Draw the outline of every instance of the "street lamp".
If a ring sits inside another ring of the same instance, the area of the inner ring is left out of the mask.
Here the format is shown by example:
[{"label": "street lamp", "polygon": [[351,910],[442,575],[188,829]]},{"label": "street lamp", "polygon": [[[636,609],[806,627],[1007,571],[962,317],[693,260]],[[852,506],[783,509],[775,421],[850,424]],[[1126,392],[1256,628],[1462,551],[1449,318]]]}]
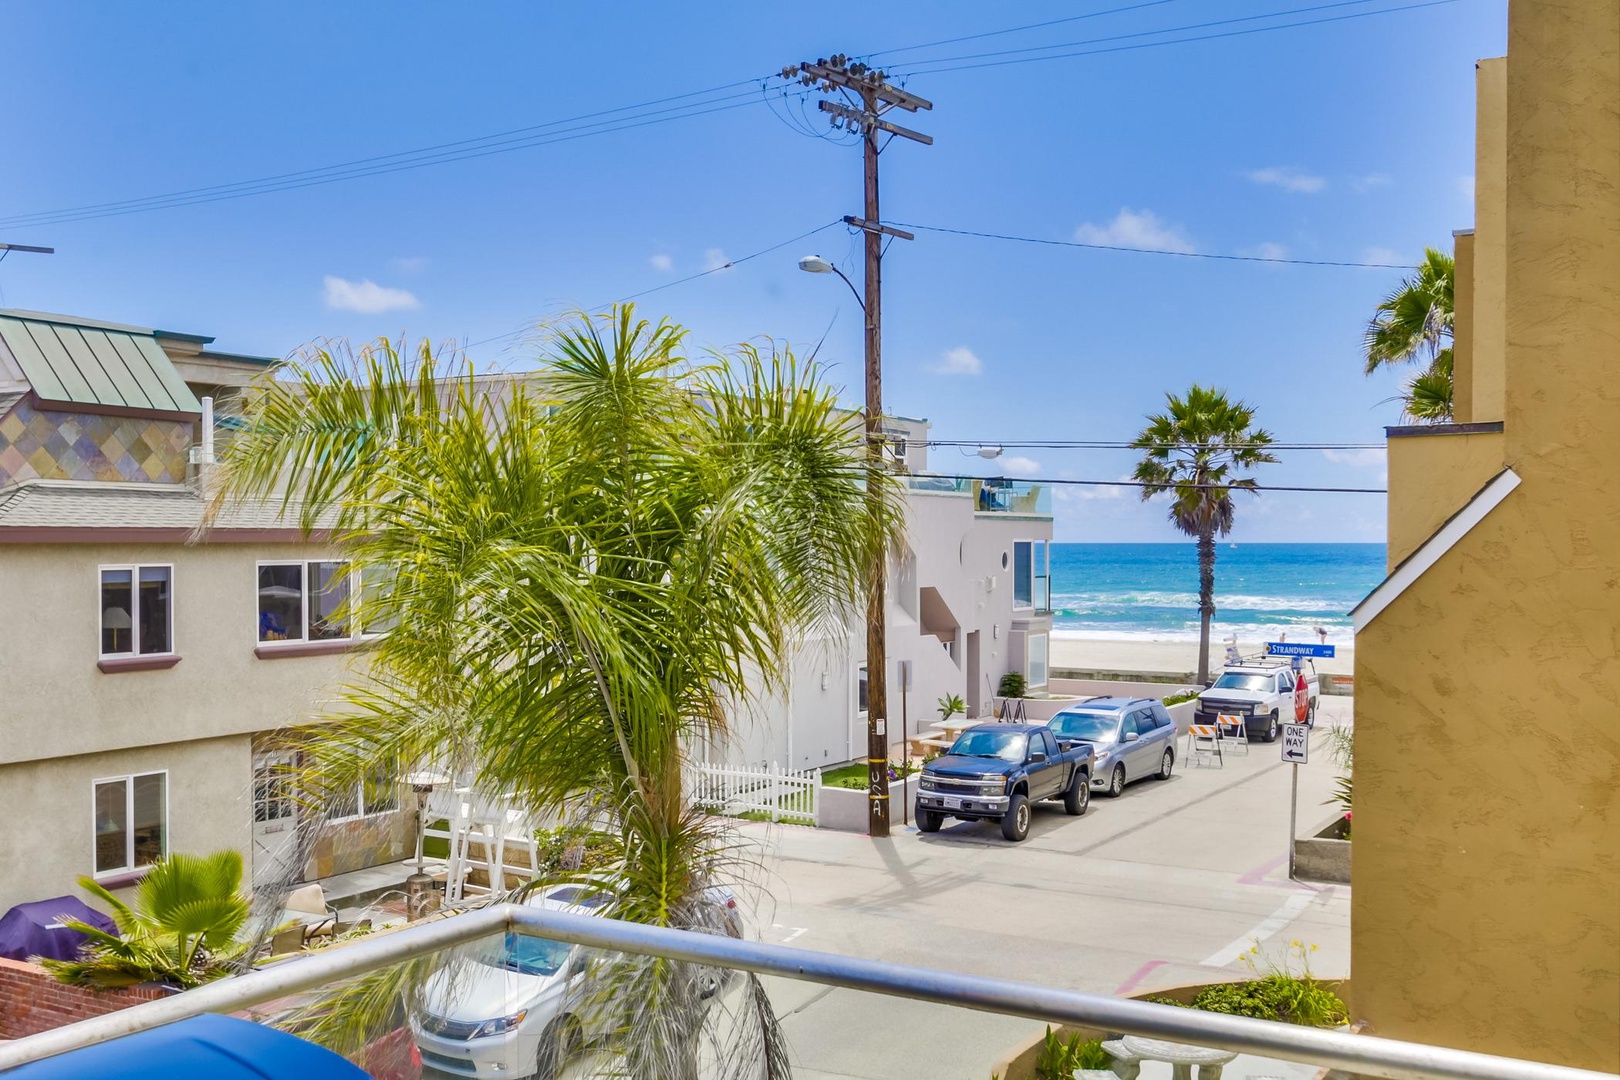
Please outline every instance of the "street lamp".
[{"label": "street lamp", "polygon": [[821,274],[830,273],[837,275],[849,288],[864,312],[865,305],[860,294],[848,277],[831,262],[817,255],[808,255],[799,259],[798,266],[802,271]]},{"label": "street lamp", "polygon": [[[886,620],[887,552],[873,551],[866,602],[866,624],[868,763],[868,831],[872,837],[888,837],[890,819],[888,770]],[[851,291],[864,313],[865,450],[873,468],[884,469],[882,423],[879,264],[882,250],[872,241],[877,234],[868,232],[865,297],[835,264],[817,255],[806,255],[797,262],[801,271],[837,275]],[[868,217],[876,220],[876,143],[868,143]],[[876,485],[866,485],[869,503],[880,498]]]}]

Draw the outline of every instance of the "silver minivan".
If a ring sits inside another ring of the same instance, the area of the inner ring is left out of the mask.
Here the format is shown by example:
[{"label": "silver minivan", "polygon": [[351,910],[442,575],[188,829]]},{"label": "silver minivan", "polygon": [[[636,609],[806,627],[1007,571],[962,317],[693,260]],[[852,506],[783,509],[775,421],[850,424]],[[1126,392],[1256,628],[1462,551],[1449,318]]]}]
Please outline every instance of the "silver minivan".
[{"label": "silver minivan", "polygon": [[1130,782],[1150,776],[1163,781],[1171,776],[1175,757],[1176,724],[1161,702],[1148,698],[1095,697],[1057,713],[1047,725],[1062,746],[1082,742],[1092,743],[1095,756],[1091,787],[1117,798]]}]

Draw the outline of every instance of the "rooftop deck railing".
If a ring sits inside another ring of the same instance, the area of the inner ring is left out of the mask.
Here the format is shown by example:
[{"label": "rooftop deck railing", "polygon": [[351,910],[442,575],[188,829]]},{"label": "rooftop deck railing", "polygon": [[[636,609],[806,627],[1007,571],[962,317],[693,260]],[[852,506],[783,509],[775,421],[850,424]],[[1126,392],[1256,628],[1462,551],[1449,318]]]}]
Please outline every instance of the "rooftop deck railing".
[{"label": "rooftop deck railing", "polygon": [[910,490],[927,493],[954,494],[971,497],[976,512],[1052,516],[1052,495],[1049,486],[999,478],[983,479],[920,474],[906,477],[906,484]]},{"label": "rooftop deck railing", "polygon": [[1405,1080],[1615,1080],[1611,1074],[1328,1030],[1315,1029],[996,979],[890,964],[858,958],[508,904],[502,904],[430,922],[210,984],[170,997],[0,1045],[0,1071],[207,1012],[231,1012],[329,985],[354,976],[498,934],[516,932],[608,950],[722,967],[1059,1024],[1076,1025],[1345,1070],[1355,1074]]}]

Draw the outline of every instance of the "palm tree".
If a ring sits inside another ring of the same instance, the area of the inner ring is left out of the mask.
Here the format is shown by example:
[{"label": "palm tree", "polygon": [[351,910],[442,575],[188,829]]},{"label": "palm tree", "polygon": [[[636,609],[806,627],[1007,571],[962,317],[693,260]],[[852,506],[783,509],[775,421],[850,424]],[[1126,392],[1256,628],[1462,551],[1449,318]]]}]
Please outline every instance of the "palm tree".
[{"label": "palm tree", "polygon": [[157,981],[186,989],[229,973],[231,963],[246,951],[247,944],[236,939],[249,917],[249,902],[240,894],[244,864],[240,852],[227,849],[204,857],[175,853],[152,865],[137,887],[131,903],[127,905],[90,877],[79,877],[79,886],[109,909],[118,931],[115,935],[78,920],[64,920],[64,925],[87,936],[77,960],[41,959],[41,963],[60,982],[103,989]]},{"label": "palm tree", "polygon": [[[487,380],[424,344],[411,364],[386,340],[351,356],[319,349],[285,367],[246,400],[242,431],[225,454],[216,500],[272,499],[310,528],[325,521],[362,574],[384,572],[393,584],[372,612],[395,626],[369,650],[366,671],[342,690],[342,705],[311,727],[302,784],[308,800],[329,802],[385,759],[450,766],[540,812],[586,800],[616,848],[614,917],[641,923],[723,933],[705,890],[735,870],[722,825],[689,802],[682,779],[689,746],[725,740],[730,701],[779,688],[795,636],[818,625],[843,627],[864,596],[866,566],[898,535],[898,490],[892,477],[868,465],[859,420],[840,408],[817,370],[784,353],[744,346],[696,363],[685,356],[681,328],[639,320],[628,305],[601,316],[578,316],[553,331],[532,378]],[[714,1017],[685,965],[651,959],[603,967],[597,996],[606,1015],[630,1016],[619,1040],[631,1076],[694,1077],[700,1047],[714,1045]],[[782,1075],[786,1063],[762,987],[752,979],[723,1070]]]},{"label": "palm tree", "polygon": [[1232,490],[1256,490],[1254,479],[1238,477],[1234,473],[1278,460],[1264,449],[1274,440],[1264,429],[1251,429],[1255,410],[1243,403],[1230,401],[1223,391],[1194,384],[1183,398],[1167,393],[1168,412],[1149,416],[1147,425],[1131,445],[1144,452],[1133,473],[1144,501],[1165,492],[1173,495],[1168,518],[1183,532],[1197,540],[1200,576],[1199,594],[1200,632],[1198,682],[1208,683],[1210,625],[1214,612],[1215,538],[1231,533],[1235,515]]},{"label": "palm tree", "polygon": [[1428,367],[1409,382],[1401,396],[1406,413],[1415,419],[1440,423],[1452,419],[1454,293],[1455,289],[1455,265],[1453,257],[1429,247],[1416,273],[1409,277],[1381,303],[1365,334],[1366,371],[1369,375],[1380,368],[1425,360]]}]

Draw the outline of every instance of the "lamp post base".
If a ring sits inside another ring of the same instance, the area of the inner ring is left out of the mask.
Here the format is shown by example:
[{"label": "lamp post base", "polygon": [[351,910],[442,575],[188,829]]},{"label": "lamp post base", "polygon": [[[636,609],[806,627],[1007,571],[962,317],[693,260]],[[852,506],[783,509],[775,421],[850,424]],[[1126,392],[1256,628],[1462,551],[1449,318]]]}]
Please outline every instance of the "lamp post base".
[{"label": "lamp post base", "polygon": [[438,910],[440,903],[433,876],[419,871],[406,878],[405,889],[407,900],[407,916],[410,921],[415,921]]}]

